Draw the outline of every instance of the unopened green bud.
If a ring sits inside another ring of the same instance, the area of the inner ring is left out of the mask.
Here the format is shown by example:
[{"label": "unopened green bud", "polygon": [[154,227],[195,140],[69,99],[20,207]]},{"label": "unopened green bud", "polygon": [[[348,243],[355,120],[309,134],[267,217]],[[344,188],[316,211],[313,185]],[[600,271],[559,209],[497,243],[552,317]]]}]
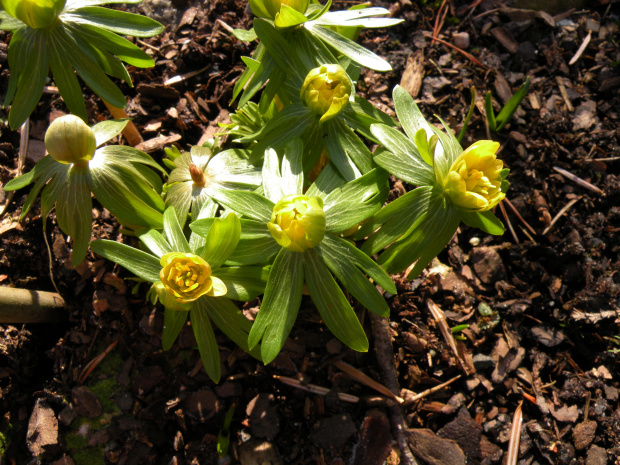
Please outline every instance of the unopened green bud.
[{"label": "unopened green bud", "polygon": [[319,197],[310,197],[303,195],[290,195],[282,198],[275,206],[271,216],[271,220],[267,225],[270,232],[278,244],[290,251],[302,252],[319,244],[325,236],[326,221],[323,209],[323,200]]},{"label": "unopened green bud", "polygon": [[54,25],[60,13],[64,8],[66,0],[0,0],[0,3],[5,11],[10,15],[20,20],[33,29],[44,28]]},{"label": "unopened green bud", "polygon": [[250,0],[250,6],[254,16],[272,19],[279,13],[282,5],[286,5],[304,14],[309,6],[310,0]]},{"label": "unopened green bud", "polygon": [[54,120],[47,130],[45,137],[45,146],[51,157],[62,163],[71,163],[82,164],[93,158],[96,148],[96,139],[93,130],[80,118],[74,115],[65,115]]},{"label": "unopened green bud", "polygon": [[303,103],[313,112],[321,116],[320,122],[322,123],[336,116],[348,103],[352,89],[352,85],[350,79],[347,74],[341,66],[337,64],[323,65],[310,71],[306,77],[302,86],[300,95]]}]

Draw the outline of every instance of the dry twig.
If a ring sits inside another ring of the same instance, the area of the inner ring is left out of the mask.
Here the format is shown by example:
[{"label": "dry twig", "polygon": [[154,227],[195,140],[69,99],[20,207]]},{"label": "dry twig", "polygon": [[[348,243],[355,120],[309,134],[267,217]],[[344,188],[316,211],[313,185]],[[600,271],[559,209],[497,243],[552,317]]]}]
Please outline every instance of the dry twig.
[{"label": "dry twig", "polygon": [[566,213],[575,203],[579,201],[582,197],[578,197],[574,199],[573,199],[564,206],[552,220],[548,227],[543,231],[542,235],[546,235],[551,229],[558,219]]},{"label": "dry twig", "polygon": [[462,377],[462,375],[457,375],[451,379],[446,382],[440,384],[415,395],[415,396],[411,397],[406,400],[406,404],[412,403],[425,397],[446,387]]},{"label": "dry twig", "polygon": [[385,395],[395,400],[399,403],[403,403],[404,399],[396,395],[386,387],[369,377],[365,374],[359,370],[341,361],[337,361],[333,363],[343,371],[358,381],[368,386],[380,393]]},{"label": "dry twig", "polygon": [[562,168],[553,166],[553,170],[559,173],[566,178],[587,189],[597,194],[605,195],[603,191],[599,188],[568,171]]},{"label": "dry twig", "polygon": [[505,460],[506,465],[516,465],[518,457],[520,440],[521,435],[522,415],[522,402],[520,402],[515,411],[513,417],[509,443],[506,461]]},{"label": "dry twig", "polygon": [[508,216],[503,204],[503,202],[499,202],[499,207],[505,219],[509,229],[515,241],[515,243],[519,244],[520,243],[515,231]]},{"label": "dry twig", "polygon": [[103,359],[115,348],[118,343],[119,339],[117,339],[109,345],[103,352],[89,362],[82,370],[80,374],[79,381],[80,383],[84,383],[87,378]]},{"label": "dry twig", "polygon": [[[298,379],[278,375],[274,375],[275,378],[284,383],[292,387],[305,391],[321,395],[325,395],[329,393],[330,389],[320,386],[312,384],[302,384]],[[336,394],[340,400],[355,403],[359,402],[359,398],[356,396],[344,393],[338,392]]]},{"label": "dry twig", "polygon": [[591,39],[592,31],[590,30],[589,29],[588,34],[573,57],[571,59],[568,64],[572,65],[577,62],[583,53],[586,49]]}]

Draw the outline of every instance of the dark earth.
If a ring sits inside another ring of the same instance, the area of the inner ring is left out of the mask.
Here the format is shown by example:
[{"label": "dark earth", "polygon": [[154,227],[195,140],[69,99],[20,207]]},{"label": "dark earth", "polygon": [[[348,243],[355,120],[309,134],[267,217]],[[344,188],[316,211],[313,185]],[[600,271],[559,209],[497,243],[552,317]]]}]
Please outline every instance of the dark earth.
[{"label": "dark earth", "polygon": [[[398,296],[384,295],[393,309],[389,322],[370,316],[357,306],[372,345],[368,354],[349,351],[325,329],[310,301],[304,301],[296,325],[281,355],[269,366],[261,365],[220,335],[223,373],[219,386],[212,383],[202,369],[190,327],[168,353],[161,348],[162,311],[145,300],[146,285],[137,286],[126,271],[91,254],[76,270],[69,260],[71,244],[56,226],[54,215],[42,219],[38,202],[22,222],[18,221],[27,190],[16,192],[0,221],[0,285],[60,293],[67,302],[68,318],[56,324],[1,324],[0,331],[0,464],[39,463],[60,465],[141,464],[388,464],[620,464],[620,246],[620,73],[620,4],[615,1],[418,1],[373,1],[406,22],[387,30],[365,30],[360,42],[391,62],[394,71],[384,74],[364,71],[357,87],[360,94],[392,115],[391,90],[398,83],[410,91],[429,120],[439,114],[458,132],[471,102],[470,88],[475,85],[479,99],[491,90],[497,112],[529,75],[532,87],[516,115],[500,133],[488,135],[483,114],[476,108],[462,146],[490,137],[502,143],[500,156],[511,171],[508,199],[496,213],[508,226],[503,237],[492,237],[463,226],[438,258],[413,283],[397,275]],[[140,146],[161,161],[164,147],[174,144],[184,151],[218,133],[217,123],[228,122],[232,88],[243,69],[241,59],[256,47],[233,38],[231,28],[251,28],[252,16],[245,2],[232,0],[200,2],[158,0],[134,7],[167,25],[162,36],[137,42],[157,60],[154,69],[129,69],[136,87],[120,86],[128,97],[128,111],[146,143]],[[66,110],[58,94],[46,93],[31,118],[30,139],[25,172],[44,154],[41,143],[50,117]],[[0,212],[10,197],[1,187],[18,173],[19,134],[3,123],[0,129]],[[121,234],[114,219],[95,202],[93,236],[134,242]],[[448,326],[469,325],[459,333],[458,359],[429,309],[443,310]],[[228,411],[233,408],[228,453],[220,460],[216,447]],[[102,102],[85,89],[91,123],[110,118]],[[8,34],[0,33],[0,90],[6,92]],[[507,458],[513,423],[520,442],[516,457]],[[403,402],[372,386],[360,373],[392,390]],[[394,182],[392,200],[412,187]],[[243,305],[249,317],[255,314],[257,301]],[[52,266],[41,227],[46,221]],[[339,10],[355,2],[335,1]]]}]

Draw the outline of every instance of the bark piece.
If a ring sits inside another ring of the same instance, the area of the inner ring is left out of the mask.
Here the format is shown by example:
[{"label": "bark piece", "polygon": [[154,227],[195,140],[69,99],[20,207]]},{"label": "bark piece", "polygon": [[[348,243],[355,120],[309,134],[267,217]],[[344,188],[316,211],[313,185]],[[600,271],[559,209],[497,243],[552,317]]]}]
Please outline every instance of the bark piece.
[{"label": "bark piece", "polygon": [[48,451],[50,452],[58,446],[58,422],[54,412],[43,399],[38,399],[29,420],[27,434],[27,445],[33,456],[37,457]]},{"label": "bark piece", "polygon": [[205,389],[192,394],[183,400],[183,406],[185,413],[199,421],[204,422],[212,418],[220,409],[220,405],[217,398],[213,392]]},{"label": "bark piece", "polygon": [[72,389],[72,396],[77,414],[91,418],[98,418],[102,413],[102,407],[97,396],[93,393],[85,386],[79,386]]},{"label": "bark piece", "polygon": [[410,429],[406,432],[409,443],[415,455],[429,465],[466,465],[466,456],[455,441],[440,438],[430,430],[426,429]]},{"label": "bark piece", "polygon": [[249,416],[252,434],[254,436],[262,438],[272,439],[278,435],[280,431],[280,421],[277,408],[274,404],[275,400],[273,394],[265,393],[259,393],[255,398],[250,401],[246,409],[246,414]]},{"label": "bark piece", "polygon": [[354,448],[351,463],[353,465],[382,465],[390,453],[392,446],[392,439],[389,420],[385,414],[378,410],[370,410],[362,423],[360,438]]},{"label": "bark piece", "polygon": [[320,447],[325,449],[331,447],[335,449],[340,449],[350,437],[354,435],[357,431],[354,423],[347,412],[343,414],[337,414],[320,421],[317,429],[310,436],[313,441]]},{"label": "bark piece", "polygon": [[281,465],[284,463],[275,445],[272,444],[266,441],[260,441],[255,439],[251,439],[243,444],[238,448],[239,456],[239,461],[241,465]]},{"label": "bark piece", "polygon": [[587,448],[591,443],[594,439],[597,427],[597,422],[590,420],[579,423],[576,425],[573,431],[573,435],[574,445],[577,450],[581,450]]}]

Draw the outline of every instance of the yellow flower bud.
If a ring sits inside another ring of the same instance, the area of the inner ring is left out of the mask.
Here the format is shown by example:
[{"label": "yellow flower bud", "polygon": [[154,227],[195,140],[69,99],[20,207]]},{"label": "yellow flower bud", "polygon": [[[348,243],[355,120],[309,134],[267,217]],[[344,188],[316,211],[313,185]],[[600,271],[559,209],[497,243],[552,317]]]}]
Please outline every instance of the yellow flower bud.
[{"label": "yellow flower bud", "polygon": [[348,76],[342,67],[337,64],[323,65],[310,71],[306,77],[302,86],[300,95],[303,103],[313,112],[321,116],[320,122],[322,123],[336,116],[348,103],[352,88],[351,82]]},{"label": "yellow flower bud", "polygon": [[50,27],[54,25],[60,13],[64,7],[66,0],[0,0],[1,5],[8,14],[20,20],[33,29]]},{"label": "yellow flower bud", "polygon": [[483,140],[475,143],[468,148],[455,160],[448,173],[444,189],[454,204],[468,211],[477,212],[482,212],[490,209],[497,205],[506,195],[501,191],[503,162],[495,157],[500,144],[493,141]]},{"label": "yellow flower bud", "polygon": [[164,254],[159,261],[163,268],[160,272],[160,279],[166,290],[170,292],[178,303],[187,303],[192,302],[205,295],[212,296],[221,296],[227,293],[226,285],[219,279],[211,275],[211,267],[204,259],[192,253],[172,252]]},{"label": "yellow flower bud", "polygon": [[254,15],[258,17],[262,17],[270,19],[274,19],[275,17],[280,11],[282,5],[286,5],[296,10],[301,13],[305,13],[311,0],[250,0],[250,6]]},{"label": "yellow flower bud", "polygon": [[48,129],[45,135],[45,146],[50,155],[56,160],[62,163],[73,163],[82,164],[93,158],[96,148],[96,139],[93,130],[80,118],[74,115],[65,115],[54,120]]},{"label": "yellow flower bud", "polygon": [[326,223],[323,208],[323,200],[319,197],[310,197],[303,195],[289,195],[282,198],[274,207],[271,217],[271,221],[267,224],[269,230],[278,244],[290,251],[302,252],[319,244],[325,236],[325,229]]}]

